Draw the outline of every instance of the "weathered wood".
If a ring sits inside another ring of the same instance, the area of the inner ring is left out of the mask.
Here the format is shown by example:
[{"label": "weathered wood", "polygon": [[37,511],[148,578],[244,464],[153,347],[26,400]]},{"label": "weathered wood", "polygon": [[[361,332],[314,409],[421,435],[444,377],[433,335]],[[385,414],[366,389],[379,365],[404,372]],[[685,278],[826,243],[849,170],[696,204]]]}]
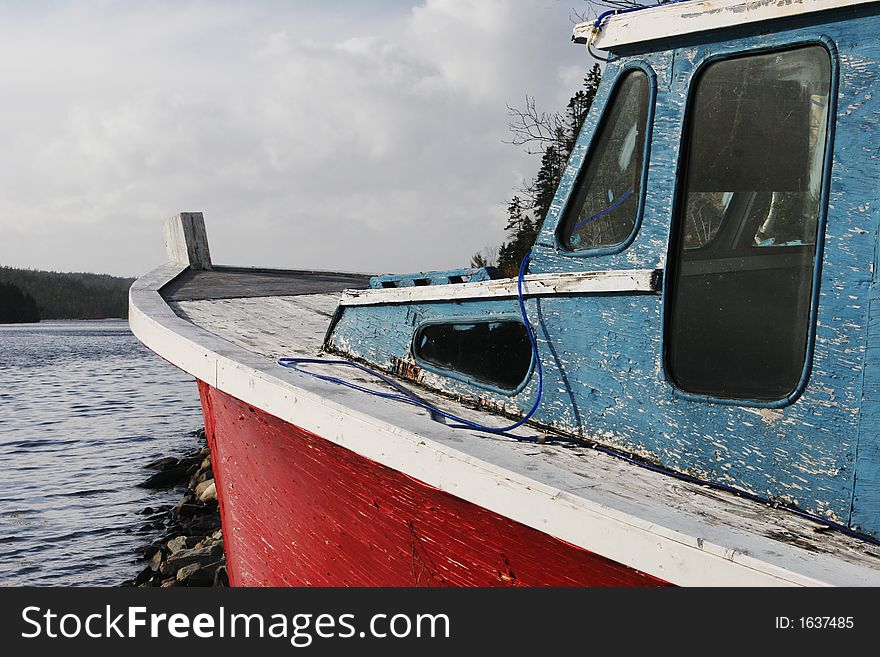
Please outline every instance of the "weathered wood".
[{"label": "weathered wood", "polygon": [[682,3],[676,3],[608,16],[597,30],[593,21],[584,22],[575,26],[572,39],[577,43],[590,43],[599,49],[612,50],[616,47],[719,29],[762,22],[812,13],[874,3],[878,0],[704,0]]},{"label": "weathered wood", "polygon": [[[658,291],[659,271],[649,270],[619,270],[527,275],[523,279],[523,296],[528,297],[577,294],[634,293],[650,293]],[[414,286],[384,289],[347,290],[340,304],[344,306],[415,303],[435,301],[451,302],[469,300],[514,298],[518,296],[518,279],[498,279],[475,282],[447,285]]]},{"label": "weathered wood", "polygon": [[338,294],[274,297],[221,299],[170,302],[170,305],[178,315],[234,343],[274,360],[283,356],[317,356],[321,350],[323,338],[338,303]]},{"label": "weathered wood", "polygon": [[300,270],[280,270],[216,266],[210,271],[190,270],[183,273],[161,289],[162,296],[170,301],[186,301],[202,299],[240,298],[337,292],[346,289],[363,289],[369,286],[369,275],[363,274]]},{"label": "weathered wood", "polygon": [[211,270],[212,266],[206,231],[202,212],[182,212],[168,219],[165,224],[165,239],[167,259],[170,264],[187,266],[193,269]]}]

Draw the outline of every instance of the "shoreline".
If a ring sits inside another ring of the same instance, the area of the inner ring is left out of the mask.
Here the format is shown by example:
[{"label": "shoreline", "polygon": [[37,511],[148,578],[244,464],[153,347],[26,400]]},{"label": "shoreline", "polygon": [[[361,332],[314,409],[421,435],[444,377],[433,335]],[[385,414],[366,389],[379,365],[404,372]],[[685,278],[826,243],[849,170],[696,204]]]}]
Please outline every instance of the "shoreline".
[{"label": "shoreline", "polygon": [[144,468],[156,472],[137,486],[154,489],[185,487],[182,497],[174,506],[145,507],[139,514],[146,516],[146,522],[139,531],[161,530],[161,535],[143,548],[139,562],[145,565],[134,578],[124,581],[121,586],[169,588],[179,586],[201,587],[228,586],[223,538],[209,449],[206,443],[204,428],[193,433],[203,445],[181,457],[167,456],[146,464]]}]

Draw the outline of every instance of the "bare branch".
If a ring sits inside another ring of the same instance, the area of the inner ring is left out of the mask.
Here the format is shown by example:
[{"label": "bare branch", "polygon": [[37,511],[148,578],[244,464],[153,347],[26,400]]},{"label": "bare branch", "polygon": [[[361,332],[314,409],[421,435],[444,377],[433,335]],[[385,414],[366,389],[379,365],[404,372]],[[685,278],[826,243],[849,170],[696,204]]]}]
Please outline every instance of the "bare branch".
[{"label": "bare branch", "polygon": [[565,122],[562,116],[556,113],[539,112],[536,106],[535,98],[527,95],[525,99],[525,105],[523,109],[507,106],[508,115],[511,119],[509,126],[512,138],[508,143],[520,146],[526,146],[526,152],[530,154],[541,154],[550,144],[558,144],[564,142]]}]

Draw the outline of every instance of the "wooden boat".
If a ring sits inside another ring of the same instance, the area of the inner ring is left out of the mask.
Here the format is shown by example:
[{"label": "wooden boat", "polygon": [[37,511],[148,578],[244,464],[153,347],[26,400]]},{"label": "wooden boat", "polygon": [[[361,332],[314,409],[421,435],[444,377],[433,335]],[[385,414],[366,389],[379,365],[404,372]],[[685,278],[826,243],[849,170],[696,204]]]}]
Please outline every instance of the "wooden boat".
[{"label": "wooden boat", "polygon": [[528,262],[518,278],[500,279],[489,269],[378,276],[213,266],[201,213],[181,213],[166,224],[169,263],[137,280],[130,292],[130,324],[144,345],[197,378],[217,484],[231,582],[236,585],[880,585],[880,314],[878,310],[880,125],[880,3],[873,0],[693,1],[613,15],[575,28],[575,40],[610,53],[603,82]]}]

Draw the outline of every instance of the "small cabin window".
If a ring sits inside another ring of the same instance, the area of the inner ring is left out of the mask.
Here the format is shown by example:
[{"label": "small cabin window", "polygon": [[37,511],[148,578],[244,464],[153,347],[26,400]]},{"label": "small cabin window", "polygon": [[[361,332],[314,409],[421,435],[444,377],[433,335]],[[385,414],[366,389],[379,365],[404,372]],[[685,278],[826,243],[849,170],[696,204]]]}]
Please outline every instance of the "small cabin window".
[{"label": "small cabin window", "polygon": [[684,392],[712,397],[767,402],[783,400],[796,391],[804,370],[808,344],[832,72],[830,54],[819,45],[720,60],[706,66],[695,83],[686,117],[684,157],[669,260],[665,364],[670,381]]},{"label": "small cabin window", "polygon": [[525,325],[518,321],[480,321],[476,322],[436,323],[422,325],[415,333],[413,344],[414,357],[424,365],[448,372],[478,383],[506,391],[515,391],[524,383],[531,369],[532,359],[531,343]]},{"label": "small cabin window", "polygon": [[570,251],[582,251],[614,247],[625,243],[635,231],[643,185],[644,161],[650,96],[648,75],[642,69],[631,69],[624,74],[617,86],[576,187],[576,192],[558,232],[558,239],[563,248]]}]

